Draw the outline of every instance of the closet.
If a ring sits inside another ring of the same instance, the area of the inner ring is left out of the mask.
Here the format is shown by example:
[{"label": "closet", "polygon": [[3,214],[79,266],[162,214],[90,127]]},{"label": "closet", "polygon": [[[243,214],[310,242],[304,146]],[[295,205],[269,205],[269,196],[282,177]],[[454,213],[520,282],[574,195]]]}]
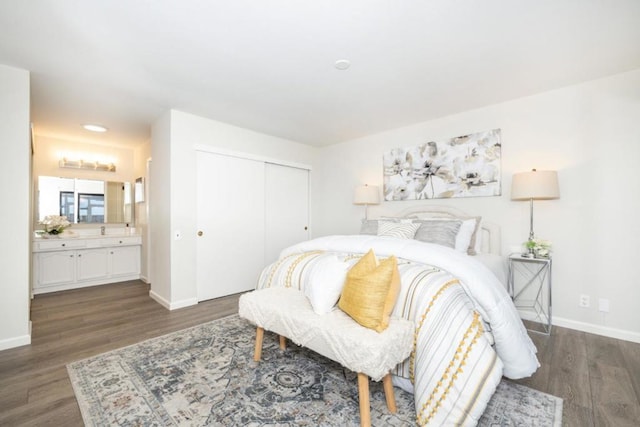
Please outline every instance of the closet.
[{"label": "closet", "polygon": [[280,251],[290,245],[309,238],[309,166],[295,165],[240,154],[196,151],[197,163],[197,238],[196,242],[197,260],[196,275],[198,300],[201,301],[254,289],[259,274],[266,265],[276,260]]}]

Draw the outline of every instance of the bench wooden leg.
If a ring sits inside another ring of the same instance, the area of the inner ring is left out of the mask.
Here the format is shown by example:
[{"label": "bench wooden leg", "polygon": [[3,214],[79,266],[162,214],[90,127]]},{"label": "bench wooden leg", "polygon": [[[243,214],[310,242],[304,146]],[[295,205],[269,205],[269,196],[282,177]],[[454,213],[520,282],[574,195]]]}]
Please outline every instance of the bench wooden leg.
[{"label": "bench wooden leg", "polygon": [[385,394],[386,402],[388,408],[391,413],[396,413],[397,409],[396,405],[395,398],[392,381],[390,372],[383,379],[383,386]]},{"label": "bench wooden leg", "polygon": [[358,373],[358,381],[359,403],[361,423],[361,427],[370,427],[371,425],[370,405],[369,388],[369,379],[367,375],[362,373]]},{"label": "bench wooden leg", "polygon": [[256,338],[254,354],[254,361],[259,362],[261,358],[262,346],[264,333],[264,329],[260,327],[257,327],[256,332]]},{"label": "bench wooden leg", "polygon": [[281,351],[286,349],[286,337],[281,335],[279,337],[279,343]]}]

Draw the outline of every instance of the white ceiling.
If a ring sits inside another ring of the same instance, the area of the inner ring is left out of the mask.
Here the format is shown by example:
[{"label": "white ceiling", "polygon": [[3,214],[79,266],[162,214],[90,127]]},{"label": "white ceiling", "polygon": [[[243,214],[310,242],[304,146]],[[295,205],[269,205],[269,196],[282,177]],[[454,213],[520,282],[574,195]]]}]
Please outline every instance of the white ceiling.
[{"label": "white ceiling", "polygon": [[[31,70],[32,118],[37,134],[126,145],[139,144],[149,139],[150,125],[163,111],[173,108],[307,144],[321,146],[621,72],[640,68],[640,1],[636,0],[414,0],[226,0],[5,0],[0,3],[0,64]],[[102,123],[111,130],[103,135],[91,134],[80,128],[80,123]],[[334,68],[335,60],[347,58],[353,63],[346,72]]]}]

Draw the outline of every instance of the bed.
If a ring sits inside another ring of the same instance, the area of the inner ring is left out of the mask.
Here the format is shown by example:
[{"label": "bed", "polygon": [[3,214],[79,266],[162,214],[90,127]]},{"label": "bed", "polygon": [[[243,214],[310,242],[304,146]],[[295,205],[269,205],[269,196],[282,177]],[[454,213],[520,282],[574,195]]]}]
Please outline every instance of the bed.
[{"label": "bed", "polygon": [[500,254],[500,231],[498,226],[451,208],[409,209],[396,216],[364,221],[359,234],[326,236],[299,243],[283,250],[278,260],[263,270],[256,288],[279,287],[293,287],[306,294],[314,306],[326,311],[334,309],[346,272],[371,248],[379,259],[396,255],[401,279],[401,290],[392,315],[413,321],[416,327],[412,355],[394,369],[394,384],[414,394],[418,425],[476,425],[503,375],[513,379],[531,376],[539,366],[534,347],[504,286],[504,263]]}]

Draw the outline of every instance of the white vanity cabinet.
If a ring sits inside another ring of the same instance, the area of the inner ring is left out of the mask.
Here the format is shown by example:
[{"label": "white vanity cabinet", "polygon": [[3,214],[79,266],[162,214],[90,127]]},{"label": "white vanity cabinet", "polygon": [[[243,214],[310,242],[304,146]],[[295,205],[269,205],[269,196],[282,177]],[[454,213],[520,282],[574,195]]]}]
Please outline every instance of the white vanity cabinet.
[{"label": "white vanity cabinet", "polygon": [[140,279],[140,256],[141,236],[105,237],[101,236],[97,238],[77,238],[35,239],[33,246],[33,293],[37,294],[136,279]]},{"label": "white vanity cabinet", "polygon": [[107,249],[103,248],[98,249],[88,249],[76,251],[76,280],[80,282],[103,279],[107,278],[109,275]]}]

